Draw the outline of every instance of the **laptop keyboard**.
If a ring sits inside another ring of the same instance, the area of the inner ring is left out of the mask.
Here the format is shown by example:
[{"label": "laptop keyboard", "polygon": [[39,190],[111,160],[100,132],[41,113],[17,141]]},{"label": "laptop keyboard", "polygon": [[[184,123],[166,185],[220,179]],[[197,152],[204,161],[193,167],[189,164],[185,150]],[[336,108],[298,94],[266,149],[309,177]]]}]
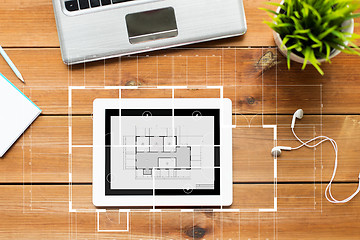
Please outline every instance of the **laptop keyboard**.
[{"label": "laptop keyboard", "polygon": [[120,3],[131,1],[134,1],[132,0],[68,0],[66,1],[65,2],[65,8],[69,11],[75,11],[98,7],[103,6]]}]

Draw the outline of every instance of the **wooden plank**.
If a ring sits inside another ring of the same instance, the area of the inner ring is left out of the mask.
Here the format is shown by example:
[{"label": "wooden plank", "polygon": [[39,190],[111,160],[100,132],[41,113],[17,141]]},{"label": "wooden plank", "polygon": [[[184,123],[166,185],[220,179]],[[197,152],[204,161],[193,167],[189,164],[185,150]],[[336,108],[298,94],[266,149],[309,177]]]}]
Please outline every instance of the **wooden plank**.
[{"label": "wooden plank", "polygon": [[[58,47],[59,45],[54,16],[52,2],[44,0],[31,1],[33,2],[25,1],[15,2],[7,1],[0,11],[0,19],[3,24],[0,33],[0,40],[3,46],[10,47],[42,47],[46,46],[51,47]],[[263,3],[259,0],[255,1],[248,0],[244,1],[248,24],[248,33],[243,37],[239,37],[228,40],[224,40],[217,42],[212,41],[212,42],[205,45],[218,46],[270,46],[274,44],[271,32],[268,27],[261,22],[267,17],[265,13],[257,9]]]},{"label": "wooden plank", "polygon": [[46,117],[40,116],[18,140],[0,161],[1,168],[0,173],[0,182],[68,182],[69,176],[68,161],[69,163],[68,146],[68,119],[65,117]]},{"label": "wooden plank", "polygon": [[28,47],[59,46],[59,43],[56,28],[53,10],[52,1],[42,0],[31,1],[21,0],[16,2],[12,1],[3,1],[0,11],[0,21],[3,23],[0,31],[0,41],[2,46],[11,47]]},{"label": "wooden plank", "polygon": [[[234,182],[272,182],[274,178],[274,164],[273,159],[269,153],[274,145],[272,129],[263,129],[261,124],[278,124],[278,129],[277,136],[279,145],[290,146],[294,147],[299,145],[292,134],[290,129],[290,125],[292,116],[266,116],[263,118],[260,116],[236,116],[233,121],[238,127],[233,130],[233,166],[234,170],[233,175]],[[360,116],[322,116],[306,115],[302,120],[297,122],[296,131],[299,137],[305,141],[321,134],[334,138],[337,142],[339,147],[339,165],[336,177],[336,181],[357,181],[357,177],[360,170],[360,166],[358,162],[358,157],[360,153],[357,149],[360,132],[359,124],[360,120]],[[277,172],[278,181],[284,182],[301,181],[313,182],[318,181],[328,181],[332,174],[334,163],[334,152],[330,143],[326,143],[315,150],[303,148],[295,152],[284,152],[277,162],[278,167]],[[91,170],[92,148],[73,148],[73,177],[74,181],[80,181],[91,182],[91,177],[87,174]],[[75,131],[73,137],[73,144],[82,145],[92,145],[92,123],[91,118],[77,117],[73,117],[73,131]],[[90,158],[90,164],[82,164],[87,162]],[[251,124],[248,123],[251,118]]]},{"label": "wooden plank", "polygon": [[[3,60],[0,64],[3,73],[41,108],[44,114],[68,114],[69,110],[73,114],[92,114],[92,100],[101,97],[118,97],[118,92],[113,90],[75,90],[72,95],[73,105],[70,110],[68,101],[69,97],[68,86],[82,86],[87,88],[122,85],[143,87],[173,85],[189,86],[190,90],[185,91],[179,89],[175,93],[176,97],[218,97],[219,93],[214,90],[209,92],[198,89],[207,86],[224,86],[224,96],[233,100],[233,112],[241,114],[271,114],[275,113],[290,114],[299,107],[303,108],[307,113],[318,114],[322,112],[329,114],[358,114],[360,102],[359,68],[360,58],[343,54],[334,59],[332,65],[324,65],[325,76],[321,76],[309,65],[305,72],[300,70],[300,65],[294,63],[292,70],[288,71],[283,57],[279,56],[280,63],[277,69],[273,68],[267,71],[261,76],[262,68],[258,61],[264,53],[274,50],[256,48],[258,49],[205,49],[173,50],[165,51],[160,55],[154,55],[116,59],[100,62],[74,66],[69,70],[61,61],[58,49],[19,49],[7,51],[21,71],[26,79],[26,85],[21,84]],[[171,96],[171,91],[162,90],[155,94],[151,91],[123,90],[122,97],[148,97]]]},{"label": "wooden plank", "polygon": [[[64,116],[40,116],[35,122],[0,161],[0,182],[68,182],[71,168],[73,182],[92,182],[92,147],[73,147],[71,159],[69,158],[68,131],[69,123],[72,127],[72,145],[92,145],[92,118],[87,116],[75,116],[71,118]],[[234,182],[274,182],[274,161],[269,152],[274,145],[273,129],[263,129],[261,124],[278,124],[278,144],[295,147],[299,144],[292,135],[290,129],[291,115],[287,116],[264,116],[234,116],[234,122],[238,127],[233,130],[233,176]],[[337,141],[339,148],[339,163],[336,181],[356,181],[360,167],[358,159],[360,153],[358,149],[360,142],[360,130],[359,126],[360,116],[327,116],[305,115],[304,119],[297,122],[296,131],[300,138],[306,140],[318,135],[323,134],[333,138]],[[277,162],[277,176],[279,182],[299,182],[329,181],[334,163],[334,153],[330,144],[326,143],[314,150],[304,148],[295,152],[284,152]]]},{"label": "wooden plank", "polygon": [[[250,211],[258,211],[258,209],[272,209],[274,206],[274,201],[275,193],[273,184],[234,184],[234,197],[233,204],[229,207],[223,207],[229,209],[242,209]],[[74,185],[71,190],[72,196],[72,208],[79,212],[83,211],[87,211],[96,209],[92,203],[92,186],[78,186]],[[149,210],[153,207],[144,207],[143,210]],[[33,198],[36,197],[33,189]],[[163,208],[166,209],[171,210],[171,208]]]},{"label": "wooden plank", "polygon": [[[23,0],[19,1],[5,1],[0,10],[0,20],[2,23],[2,27],[0,30],[0,41],[4,47],[58,47],[59,43],[57,34],[53,9],[51,1],[43,0],[30,1]],[[198,46],[209,46],[213,47],[217,46],[274,46],[273,36],[270,28],[262,22],[269,19],[265,12],[258,9],[260,7],[266,7],[263,0],[244,0],[244,4],[248,27],[247,33],[243,36],[217,41],[212,41],[208,43],[195,45]],[[358,27],[355,32],[359,32]]]},{"label": "wooden plank", "polygon": [[[352,202],[344,206],[334,205],[326,201],[322,194],[318,193],[312,201],[318,202],[313,209],[303,210],[304,202],[299,200],[304,198],[315,187],[319,189],[326,187],[319,184],[313,185],[289,184],[279,186],[278,195],[278,213],[263,213],[247,211],[245,206],[241,212],[219,213],[200,209],[194,212],[169,212],[170,208],[158,213],[140,211],[132,211],[129,216],[129,232],[97,232],[97,214],[92,212],[83,212],[69,213],[68,198],[68,186],[0,186],[1,191],[0,200],[0,211],[2,215],[0,222],[1,237],[5,239],[48,239],[51,234],[51,239],[62,239],[66,238],[75,239],[165,239],[194,238],[192,237],[211,239],[295,239],[357,239],[360,231],[354,224],[360,220],[358,216],[360,199],[359,197],[354,198]],[[244,201],[253,204],[262,202],[261,197],[267,195],[265,185],[234,185],[235,196],[234,202]],[[100,229],[124,229],[126,216],[122,213],[116,213],[116,209],[108,209],[107,213],[100,213]],[[356,189],[357,184],[335,184],[334,193],[336,197],[346,197]],[[91,203],[84,203],[91,200],[91,186],[76,186],[82,193],[82,203],[94,209]],[[255,197],[259,189],[261,196]],[[32,190],[32,197],[27,193]],[[282,198],[285,194],[289,198]],[[233,208],[238,207],[235,203]]]}]

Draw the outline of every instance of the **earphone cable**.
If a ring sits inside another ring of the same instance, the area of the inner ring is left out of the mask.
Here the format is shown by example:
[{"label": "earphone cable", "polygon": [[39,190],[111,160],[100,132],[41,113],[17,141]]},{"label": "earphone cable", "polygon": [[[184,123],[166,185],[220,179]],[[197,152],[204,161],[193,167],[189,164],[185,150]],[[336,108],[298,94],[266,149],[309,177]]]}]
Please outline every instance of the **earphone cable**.
[{"label": "earphone cable", "polygon": [[[330,141],[332,145],[335,152],[335,157],[334,168],[332,176],[325,190],[325,196],[328,201],[335,204],[340,203],[345,203],[349,201],[355,197],[360,191],[360,173],[359,176],[359,182],[357,190],[350,196],[347,198],[342,200],[338,200],[334,198],[331,192],[331,186],[335,177],[337,169],[338,163],[338,147],[336,141],[326,136],[319,136],[309,140],[305,142],[300,139],[296,134],[294,130],[294,128],[292,128],[292,132],[296,139],[301,143],[303,143],[299,146],[294,148],[291,148],[291,150],[295,150],[299,149],[304,146],[308,147],[309,148],[314,148],[319,145],[326,141]],[[321,141],[313,145],[309,145],[309,143],[318,140],[318,139],[322,139]]]}]

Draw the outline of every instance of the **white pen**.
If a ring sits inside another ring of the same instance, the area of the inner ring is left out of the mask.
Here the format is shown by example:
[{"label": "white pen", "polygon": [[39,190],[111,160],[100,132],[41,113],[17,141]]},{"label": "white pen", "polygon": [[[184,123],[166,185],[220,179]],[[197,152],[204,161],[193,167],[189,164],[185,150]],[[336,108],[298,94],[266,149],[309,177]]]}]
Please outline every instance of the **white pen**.
[{"label": "white pen", "polygon": [[24,83],[25,83],[25,82],[21,74],[14,64],[8,56],[1,46],[0,47],[0,53],[8,64],[13,71],[20,80]]}]

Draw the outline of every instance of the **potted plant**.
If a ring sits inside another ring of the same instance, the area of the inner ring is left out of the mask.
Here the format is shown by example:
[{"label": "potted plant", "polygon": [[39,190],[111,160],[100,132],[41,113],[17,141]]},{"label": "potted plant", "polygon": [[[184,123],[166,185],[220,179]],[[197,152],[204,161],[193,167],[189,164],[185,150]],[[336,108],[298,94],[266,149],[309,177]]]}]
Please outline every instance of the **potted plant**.
[{"label": "potted plant", "polygon": [[353,13],[360,7],[360,2],[357,0],[284,0],[280,3],[269,2],[268,4],[278,7],[276,11],[270,9],[260,8],[268,12],[273,21],[271,22],[265,21],[274,31],[274,39],[281,53],[287,57],[287,65],[290,70],[290,60],[304,64],[301,69],[305,69],[307,64],[312,64],[322,76],[324,73],[320,67],[322,62],[331,62],[330,59],[342,52],[359,55],[360,57],[359,48],[352,41],[360,36],[354,33],[354,18],[360,16],[360,14]]}]

